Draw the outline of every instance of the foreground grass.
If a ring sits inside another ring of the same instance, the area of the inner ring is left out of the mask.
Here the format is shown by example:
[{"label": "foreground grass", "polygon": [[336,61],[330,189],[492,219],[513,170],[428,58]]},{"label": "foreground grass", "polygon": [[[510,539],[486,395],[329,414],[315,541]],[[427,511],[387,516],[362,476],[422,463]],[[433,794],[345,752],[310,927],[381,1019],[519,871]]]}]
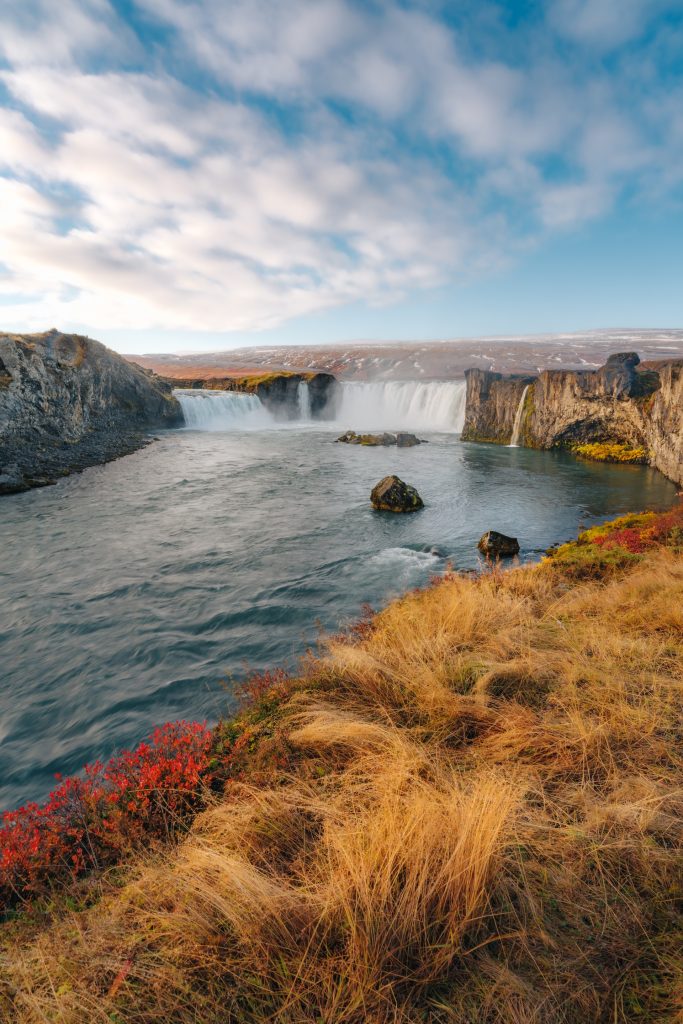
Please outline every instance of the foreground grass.
[{"label": "foreground grass", "polygon": [[224,792],[213,795],[185,838],[100,878],[80,904],[74,892],[50,907],[43,903],[3,926],[0,1018],[12,1022],[218,1023],[223,1022],[489,1022],[554,1024],[682,1020],[681,893],[683,563],[676,526],[667,530],[674,546],[634,542],[631,530],[654,529],[651,519],[618,526],[625,556],[587,574],[586,540],[540,566],[471,578],[454,576],[394,603],[306,663],[298,680],[265,677],[249,710],[216,733],[216,757],[229,765]]}]

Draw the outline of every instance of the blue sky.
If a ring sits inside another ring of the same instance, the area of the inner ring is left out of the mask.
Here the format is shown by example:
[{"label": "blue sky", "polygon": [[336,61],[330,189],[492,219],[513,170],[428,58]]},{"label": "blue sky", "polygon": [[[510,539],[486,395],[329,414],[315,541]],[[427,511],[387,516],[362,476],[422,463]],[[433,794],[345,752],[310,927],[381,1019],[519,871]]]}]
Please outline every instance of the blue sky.
[{"label": "blue sky", "polygon": [[683,3],[664,0],[559,0],[505,4],[427,0],[62,0],[4,0],[0,11],[0,329],[39,330],[53,325],[98,336],[122,351],[203,350],[244,345],[382,338],[431,338],[624,326],[683,326]]}]

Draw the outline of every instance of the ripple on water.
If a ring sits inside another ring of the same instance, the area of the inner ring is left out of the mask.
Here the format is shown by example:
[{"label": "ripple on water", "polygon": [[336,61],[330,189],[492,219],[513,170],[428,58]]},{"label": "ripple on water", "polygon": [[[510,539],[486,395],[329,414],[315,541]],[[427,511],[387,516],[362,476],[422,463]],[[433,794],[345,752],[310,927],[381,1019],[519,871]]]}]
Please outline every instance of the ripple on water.
[{"label": "ripple on water", "polygon": [[[55,487],[4,498],[0,503],[3,548],[12,553],[0,570],[0,808],[47,795],[54,771],[75,772],[83,763],[137,742],[158,723],[179,717],[212,719],[234,706],[223,679],[243,677],[247,665],[256,669],[292,663],[318,638],[319,626],[332,630],[357,619],[363,602],[377,607],[399,591],[422,584],[447,564],[446,555],[459,569],[477,565],[476,539],[489,527],[519,536],[522,560],[575,533],[578,525],[639,507],[666,507],[674,498],[674,487],[647,467],[594,467],[561,454],[460,444],[452,435],[430,435],[430,444],[412,449],[356,449],[334,444],[334,433],[290,430],[224,434],[174,432],[132,456],[62,481]],[[367,497],[376,480],[395,471],[412,482],[428,505],[416,515],[396,517],[372,511]]]}]

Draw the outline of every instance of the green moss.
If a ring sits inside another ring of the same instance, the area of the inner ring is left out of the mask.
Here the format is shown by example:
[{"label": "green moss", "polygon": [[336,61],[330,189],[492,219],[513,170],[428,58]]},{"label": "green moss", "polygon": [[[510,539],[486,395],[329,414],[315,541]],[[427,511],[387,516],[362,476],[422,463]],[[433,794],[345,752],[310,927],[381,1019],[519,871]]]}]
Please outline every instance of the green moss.
[{"label": "green moss", "polygon": [[646,464],[648,460],[648,451],[641,447],[632,447],[625,443],[614,441],[597,442],[573,445],[571,449],[576,455],[593,461],[626,464]]}]

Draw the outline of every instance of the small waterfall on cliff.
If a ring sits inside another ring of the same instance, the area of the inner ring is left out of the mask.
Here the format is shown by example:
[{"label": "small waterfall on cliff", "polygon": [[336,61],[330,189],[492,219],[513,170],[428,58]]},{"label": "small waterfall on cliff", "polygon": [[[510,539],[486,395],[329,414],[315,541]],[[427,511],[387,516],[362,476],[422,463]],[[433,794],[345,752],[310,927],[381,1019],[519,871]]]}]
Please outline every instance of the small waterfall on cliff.
[{"label": "small waterfall on cliff", "polygon": [[525,399],[530,385],[526,385],[522,393],[515,417],[510,444],[509,447],[518,447],[520,439],[522,426],[522,422],[524,410]]},{"label": "small waterfall on cliff", "polygon": [[212,431],[228,431],[238,429],[259,429],[273,425],[273,418],[256,395],[246,394],[236,392],[193,389],[175,389],[174,394],[181,406],[187,427],[197,430]]},{"label": "small waterfall on cliff", "polygon": [[388,430],[460,432],[464,424],[466,387],[465,381],[433,382],[411,381],[379,381],[375,382],[342,382],[341,400],[335,423],[342,427],[355,430]]},{"label": "small waterfall on cliff", "polygon": [[309,386],[307,381],[301,380],[298,386],[298,394],[299,420],[306,422],[311,421],[311,410]]}]

